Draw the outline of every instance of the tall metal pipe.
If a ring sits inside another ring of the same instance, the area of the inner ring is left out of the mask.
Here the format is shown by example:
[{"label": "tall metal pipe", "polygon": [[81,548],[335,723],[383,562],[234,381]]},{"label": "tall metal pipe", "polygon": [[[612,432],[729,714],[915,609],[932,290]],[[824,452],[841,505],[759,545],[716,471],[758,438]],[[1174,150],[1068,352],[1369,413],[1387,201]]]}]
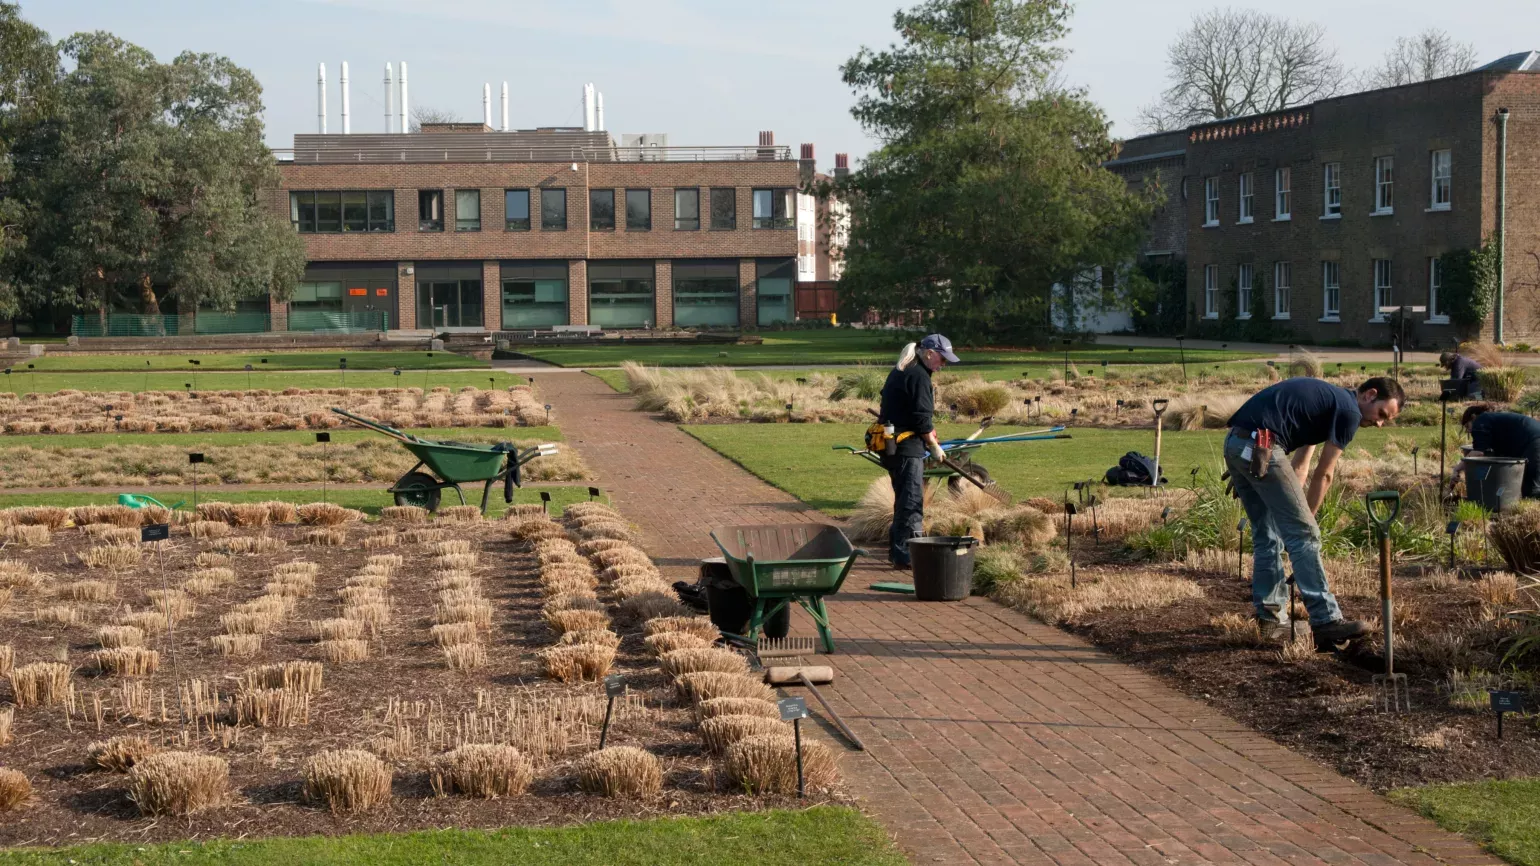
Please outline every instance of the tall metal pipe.
[{"label": "tall metal pipe", "polygon": [[492,124],[491,93],[489,83],[484,83],[483,90],[483,123],[486,128],[491,128]]},{"label": "tall metal pipe", "polygon": [[318,65],[318,133],[323,134],[327,133],[326,87],[325,66],[324,62]]},{"label": "tall metal pipe", "polygon": [[1495,289],[1494,319],[1494,342],[1499,345],[1504,344],[1503,323],[1505,300],[1505,245],[1506,223],[1506,169],[1508,108],[1499,108],[1497,114],[1497,146],[1496,191],[1497,206],[1496,223],[1496,257],[1497,285]]},{"label": "tall metal pipe", "polygon": [[593,131],[595,127],[594,87],[592,83],[586,83],[583,89],[583,103],[584,125],[583,127],[585,131]]},{"label": "tall metal pipe", "polygon": [[385,121],[384,130],[386,134],[391,133],[392,129],[394,96],[393,85],[392,65],[388,61],[384,68],[385,114]]},{"label": "tall metal pipe", "polygon": [[502,82],[501,97],[501,130],[505,132],[509,131],[509,86],[507,81]]},{"label": "tall metal pipe", "polygon": [[350,134],[350,115],[348,62],[342,61],[340,72],[341,112],[342,134]]},{"label": "tall metal pipe", "polygon": [[400,65],[400,131],[404,134],[410,132],[410,117],[408,97],[408,70],[406,61],[402,61]]},{"label": "tall metal pipe", "polygon": [[598,131],[605,131],[604,106],[602,91],[595,94],[595,115],[596,119],[595,128]]}]

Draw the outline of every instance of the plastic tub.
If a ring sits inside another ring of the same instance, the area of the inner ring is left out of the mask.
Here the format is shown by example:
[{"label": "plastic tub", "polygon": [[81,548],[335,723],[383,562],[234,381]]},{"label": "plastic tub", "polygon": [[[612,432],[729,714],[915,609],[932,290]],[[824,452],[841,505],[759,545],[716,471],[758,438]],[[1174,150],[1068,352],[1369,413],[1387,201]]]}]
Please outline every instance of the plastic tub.
[{"label": "plastic tub", "polygon": [[1464,458],[1465,468],[1466,500],[1478,503],[1491,512],[1499,512],[1510,509],[1518,503],[1522,494],[1522,486],[1526,465],[1526,459],[1482,456],[1477,458],[1468,456]]},{"label": "plastic tub", "polygon": [[912,565],[916,600],[924,601],[954,601],[966,598],[971,594],[976,550],[980,540],[970,536],[915,537],[908,542]]}]

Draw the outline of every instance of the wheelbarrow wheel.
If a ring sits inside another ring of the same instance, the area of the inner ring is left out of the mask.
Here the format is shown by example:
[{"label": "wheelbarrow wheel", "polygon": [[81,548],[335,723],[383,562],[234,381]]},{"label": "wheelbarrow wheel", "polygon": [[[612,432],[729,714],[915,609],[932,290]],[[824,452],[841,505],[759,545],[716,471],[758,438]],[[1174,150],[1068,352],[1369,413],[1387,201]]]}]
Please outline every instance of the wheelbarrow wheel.
[{"label": "wheelbarrow wheel", "polygon": [[[968,460],[958,461],[954,459],[957,463],[971,475],[988,486],[991,482],[992,478],[987,468],[977,463]],[[959,496],[968,488],[976,487],[972,482],[958,475],[952,475],[947,480],[948,490],[954,496]]]},{"label": "wheelbarrow wheel", "polygon": [[394,502],[398,506],[411,506],[423,508],[431,512],[436,512],[440,503],[441,491],[438,480],[429,474],[418,472],[410,472],[400,477],[395,486]]}]

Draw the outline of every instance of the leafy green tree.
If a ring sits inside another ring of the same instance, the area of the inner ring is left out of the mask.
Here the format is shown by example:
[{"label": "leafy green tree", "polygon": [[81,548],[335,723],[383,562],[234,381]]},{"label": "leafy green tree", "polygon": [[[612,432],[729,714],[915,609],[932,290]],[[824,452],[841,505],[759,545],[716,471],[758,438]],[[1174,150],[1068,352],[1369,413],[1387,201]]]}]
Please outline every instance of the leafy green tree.
[{"label": "leafy green tree", "polygon": [[51,109],[54,86],[60,73],[58,52],[45,32],[22,19],[17,4],[0,1],[0,316],[11,317],[19,311],[19,297],[15,281],[6,278],[6,263],[19,251],[25,248],[27,240],[24,228],[29,212],[26,200],[18,194],[16,168],[11,144],[23,130],[34,124]]},{"label": "leafy green tree", "polygon": [[966,341],[1044,331],[1048,325],[1055,284],[1088,299],[1102,298],[1094,268],[1132,261],[1157,195],[1130,193],[1122,179],[1101,167],[1115,152],[1104,114],[1079,91],[1065,90],[1052,81],[1070,8],[1063,0],[930,0],[894,16],[901,42],[883,51],[863,49],[843,66],[843,79],[859,94],[852,113],[882,144],[856,173],[817,190],[852,202],[852,229],[840,291],[847,314],[873,309],[888,315],[907,310],[934,311],[937,326]]},{"label": "leafy green tree", "polygon": [[143,49],[105,33],[76,34],[60,45],[71,68],[58,80],[53,111],[17,141],[17,159],[29,169],[20,191],[32,206],[27,257],[15,274],[32,299],[83,309],[133,308],[158,314],[162,300],[172,296],[185,311],[200,305],[229,308],[241,299],[274,293],[286,298],[304,270],[304,247],[290,225],[264,205],[278,184],[276,165],[262,139],[261,90],[253,75],[223,57],[187,52],[164,65]]}]

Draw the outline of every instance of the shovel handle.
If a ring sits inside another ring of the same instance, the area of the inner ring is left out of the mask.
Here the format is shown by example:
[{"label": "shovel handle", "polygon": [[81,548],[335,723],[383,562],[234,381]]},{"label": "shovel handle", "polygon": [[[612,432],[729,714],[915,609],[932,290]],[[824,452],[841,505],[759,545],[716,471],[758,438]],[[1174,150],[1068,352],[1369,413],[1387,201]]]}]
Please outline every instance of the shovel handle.
[{"label": "shovel handle", "polygon": [[1169,403],[1169,399],[1154,399],[1151,403],[1153,411],[1157,417],[1163,414],[1166,410]]},{"label": "shovel handle", "polygon": [[1382,490],[1368,493],[1365,498],[1366,508],[1369,520],[1381,535],[1386,535],[1399,513],[1401,505],[1401,494],[1394,490]]}]

